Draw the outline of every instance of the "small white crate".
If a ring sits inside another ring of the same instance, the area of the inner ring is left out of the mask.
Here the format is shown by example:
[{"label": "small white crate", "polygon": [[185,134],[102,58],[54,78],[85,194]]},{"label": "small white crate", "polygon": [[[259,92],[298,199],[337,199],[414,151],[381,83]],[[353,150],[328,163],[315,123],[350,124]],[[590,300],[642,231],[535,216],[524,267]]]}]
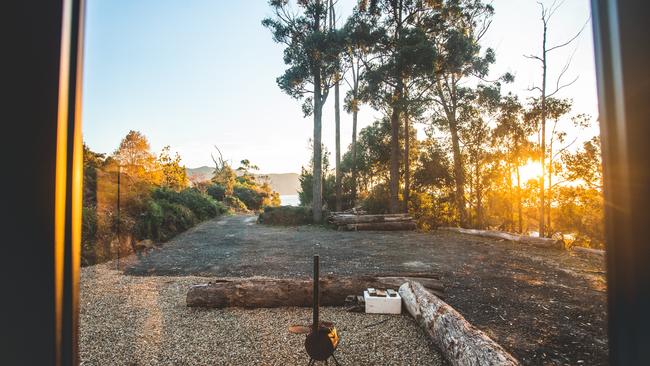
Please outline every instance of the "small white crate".
[{"label": "small white crate", "polygon": [[395,297],[384,297],[370,296],[367,290],[364,291],[365,309],[365,313],[386,314],[401,314],[402,300],[398,292]]}]

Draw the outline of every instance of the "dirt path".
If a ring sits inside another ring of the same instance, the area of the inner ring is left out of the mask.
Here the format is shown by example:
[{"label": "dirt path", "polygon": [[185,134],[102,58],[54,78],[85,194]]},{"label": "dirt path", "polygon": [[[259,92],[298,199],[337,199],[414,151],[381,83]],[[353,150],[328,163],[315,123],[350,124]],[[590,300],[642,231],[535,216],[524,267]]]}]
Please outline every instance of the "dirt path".
[{"label": "dirt path", "polygon": [[446,287],[446,301],[456,308],[471,322],[486,332],[525,364],[575,364],[598,365],[607,363],[606,306],[606,289],[602,259],[574,257],[570,252],[565,252],[518,246],[512,243],[447,232],[420,233],[410,232],[339,232],[316,226],[290,227],[271,227],[255,224],[255,216],[230,216],[201,224],[162,246],[124,264],[124,273],[131,275],[186,276],[246,276],[259,275],[281,277],[309,276],[312,254],[320,253],[323,273],[356,274],[404,271],[432,271],[440,274]]}]

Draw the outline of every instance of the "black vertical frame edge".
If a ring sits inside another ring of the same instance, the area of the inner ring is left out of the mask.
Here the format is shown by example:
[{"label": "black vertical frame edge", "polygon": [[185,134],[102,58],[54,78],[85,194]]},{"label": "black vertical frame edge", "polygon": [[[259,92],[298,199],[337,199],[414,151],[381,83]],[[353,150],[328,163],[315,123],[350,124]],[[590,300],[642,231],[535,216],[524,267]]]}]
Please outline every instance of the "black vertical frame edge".
[{"label": "black vertical frame edge", "polygon": [[650,21],[647,2],[639,0],[591,0],[594,32],[594,46],[597,75],[605,190],[605,210],[606,256],[608,291],[608,326],[610,361],[611,365],[650,365],[650,311],[650,221],[647,210],[650,205],[650,109],[650,79],[648,69],[650,62],[650,48],[647,36],[650,32]]}]

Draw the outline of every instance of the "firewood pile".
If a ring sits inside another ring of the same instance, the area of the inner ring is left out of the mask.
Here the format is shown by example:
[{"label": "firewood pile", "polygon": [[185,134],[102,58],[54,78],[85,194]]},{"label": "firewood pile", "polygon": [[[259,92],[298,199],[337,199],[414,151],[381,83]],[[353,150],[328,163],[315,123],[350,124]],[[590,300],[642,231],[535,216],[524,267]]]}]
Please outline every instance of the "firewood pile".
[{"label": "firewood pile", "polygon": [[371,215],[357,212],[334,212],[329,215],[328,220],[329,223],[336,226],[338,230],[349,231],[367,230],[376,231],[392,231],[415,230],[417,225],[413,218],[407,214],[379,214]]}]

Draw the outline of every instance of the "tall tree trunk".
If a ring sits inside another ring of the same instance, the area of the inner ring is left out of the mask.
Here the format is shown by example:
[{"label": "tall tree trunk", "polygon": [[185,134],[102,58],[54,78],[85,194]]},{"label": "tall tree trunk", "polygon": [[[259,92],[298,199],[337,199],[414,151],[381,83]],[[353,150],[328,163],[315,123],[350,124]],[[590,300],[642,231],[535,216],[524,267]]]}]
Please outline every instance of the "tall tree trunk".
[{"label": "tall tree trunk", "polygon": [[[399,213],[399,201],[398,197],[399,185],[399,156],[400,154],[399,143],[400,113],[398,105],[394,105],[391,117],[391,142],[390,165],[390,180],[389,184],[390,194],[390,208],[389,206],[390,213]],[[394,94],[398,95],[401,94],[399,87],[397,87]]]},{"label": "tall tree trunk", "polygon": [[403,202],[404,200],[403,208],[405,213],[409,213],[410,189],[410,161],[409,157],[410,143],[410,135],[409,116],[408,112],[404,112],[404,132],[405,136],[404,161],[404,179]]},{"label": "tall tree trunk", "polygon": [[465,183],[465,178],[464,174],[457,126],[455,116],[452,114],[448,114],[448,121],[451,135],[454,165],[454,174],[456,189],[456,203],[459,214],[460,222],[460,227],[467,227],[468,221],[466,207],[465,193],[464,189]]},{"label": "tall tree trunk", "polygon": [[520,180],[520,168],[518,164],[516,168],[517,188],[518,212],[518,231],[519,233],[523,233],[523,222],[522,201],[521,187]]},{"label": "tall tree trunk", "polygon": [[336,137],[335,152],[336,158],[335,184],[336,206],[336,211],[342,211],[342,194],[341,183],[342,179],[341,166],[341,155],[340,132],[340,101],[339,88],[338,73],[337,78],[334,88],[335,94],[335,133]]},{"label": "tall tree trunk", "polygon": [[546,200],[547,204],[546,211],[546,231],[550,234],[552,233],[551,218],[551,204],[553,197],[552,183],[553,165],[553,141],[552,137],[549,146],[549,156],[548,179],[548,189],[546,193]]},{"label": "tall tree trunk", "polygon": [[547,76],[546,49],[547,27],[545,22],[544,24],[543,39],[543,52],[542,57],[543,73],[543,77],[541,97],[541,148],[540,157],[541,165],[540,188],[540,205],[539,228],[539,236],[543,238],[546,234],[545,225],[545,184],[544,180],[545,172],[545,150],[546,138],[545,134],[547,113],[546,108],[546,80]]},{"label": "tall tree trunk", "polygon": [[515,223],[514,214],[514,206],[513,202],[515,201],[513,191],[513,181],[512,183],[513,165],[508,161],[508,174],[506,178],[506,182],[508,187],[508,194],[509,198],[508,203],[508,227],[510,232],[514,231],[514,221]]},{"label": "tall tree trunk", "polygon": [[480,165],[478,162],[475,164],[476,186],[475,188],[476,192],[476,224],[479,229],[483,229],[482,210],[482,190],[480,184]]},{"label": "tall tree trunk", "polygon": [[[400,103],[403,97],[403,83],[401,70],[398,64],[395,76],[397,84],[394,90],[392,111],[391,116],[391,142],[390,165],[390,181],[389,185],[390,197],[390,205],[389,209],[390,213],[398,213],[399,211],[399,157],[400,153],[399,144],[399,136],[401,107]],[[402,29],[402,1],[396,1],[395,4],[398,8],[394,9],[396,17],[396,29],[395,36],[397,43],[401,37]]]},{"label": "tall tree trunk", "polygon": [[[341,169],[341,161],[340,130],[340,99],[339,86],[340,76],[337,70],[335,77],[335,82],[334,86],[335,94],[335,205],[336,211],[342,211],[342,201],[341,182],[342,178]],[[336,18],[334,4],[333,0],[330,0],[329,4],[330,12],[330,30],[332,31],[336,30]]]},{"label": "tall tree trunk", "polygon": [[[353,111],[352,145],[352,161],[353,159],[352,166],[352,204],[354,208],[356,206],[357,194],[357,119],[358,111],[356,106]],[[355,100],[356,98],[356,89],[355,91]]]},{"label": "tall tree trunk", "polygon": [[[313,220],[315,224],[321,222],[322,216],[322,141],[321,137],[322,133],[322,105],[321,74],[320,60],[313,60],[312,71],[314,82],[314,96],[313,103],[314,107],[313,114],[314,121],[313,140],[313,189],[312,204]],[[320,32],[320,14],[317,13],[315,17],[314,30]],[[316,0],[316,7],[320,8],[320,0]]]}]

